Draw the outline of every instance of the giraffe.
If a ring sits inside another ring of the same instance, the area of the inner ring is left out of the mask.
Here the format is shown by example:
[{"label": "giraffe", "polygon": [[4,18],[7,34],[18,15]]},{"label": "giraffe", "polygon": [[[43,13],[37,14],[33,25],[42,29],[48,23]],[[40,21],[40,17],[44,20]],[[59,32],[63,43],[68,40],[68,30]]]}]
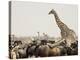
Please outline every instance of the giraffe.
[{"label": "giraffe", "polygon": [[61,32],[60,31],[62,39],[65,39],[66,45],[66,46],[70,47],[72,43],[74,43],[76,40],[76,33],[71,29],[64,23],[61,21],[58,15],[54,9],[52,9],[49,13],[49,14],[53,14],[56,21],[56,23],[58,26]]}]

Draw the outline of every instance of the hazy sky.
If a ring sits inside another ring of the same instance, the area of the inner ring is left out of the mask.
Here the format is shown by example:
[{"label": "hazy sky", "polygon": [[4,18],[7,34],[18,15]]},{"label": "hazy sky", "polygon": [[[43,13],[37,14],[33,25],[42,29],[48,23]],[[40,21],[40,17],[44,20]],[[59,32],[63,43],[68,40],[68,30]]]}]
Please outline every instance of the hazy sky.
[{"label": "hazy sky", "polygon": [[78,10],[77,12],[78,8],[77,5],[71,5],[61,4],[57,4],[51,3],[53,4],[47,3],[42,3],[28,2],[13,1],[12,4],[12,13],[11,11],[12,15],[11,17],[12,25],[11,23],[12,34],[14,34],[18,36],[32,36],[36,35],[38,31],[39,31],[42,36],[42,34],[43,32],[48,34],[48,35],[56,37],[60,36],[60,32],[59,28],[58,28],[54,18],[54,15],[48,15],[48,14],[51,9],[55,9],[57,13],[61,20],[62,21],[71,29],[73,29],[76,33],[77,35],[78,31],[77,33],[78,27],[77,28],[78,23],[77,25],[78,21]]}]

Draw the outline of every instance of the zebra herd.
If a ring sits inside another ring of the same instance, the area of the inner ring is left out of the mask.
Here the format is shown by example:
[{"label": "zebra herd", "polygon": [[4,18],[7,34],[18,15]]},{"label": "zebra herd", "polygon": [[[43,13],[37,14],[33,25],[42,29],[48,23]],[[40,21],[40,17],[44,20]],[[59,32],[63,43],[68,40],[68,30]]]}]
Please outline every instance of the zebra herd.
[{"label": "zebra herd", "polygon": [[[14,42],[13,46],[10,46],[10,49],[9,49],[9,57],[10,59],[20,59],[20,58],[32,58],[32,57],[36,57],[37,58],[37,57],[68,56],[68,55],[77,55],[78,54],[78,41],[75,42],[76,42],[71,44],[71,46],[69,47],[66,46],[66,44],[64,40],[63,42],[59,43],[58,45],[54,45],[56,43],[55,41],[52,43],[50,41],[47,41],[47,40],[40,40],[39,42],[41,43],[38,43],[37,41],[33,41],[31,43],[26,44],[22,43],[22,41],[16,41]],[[54,46],[53,45],[54,45]]]}]

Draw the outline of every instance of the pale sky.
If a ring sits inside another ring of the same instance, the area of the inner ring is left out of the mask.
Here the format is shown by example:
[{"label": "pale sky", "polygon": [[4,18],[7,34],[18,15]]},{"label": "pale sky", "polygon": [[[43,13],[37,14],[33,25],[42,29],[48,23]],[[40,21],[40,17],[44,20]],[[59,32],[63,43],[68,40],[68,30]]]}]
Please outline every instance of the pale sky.
[{"label": "pale sky", "polygon": [[42,34],[43,32],[48,34],[50,36],[59,37],[60,35],[60,31],[55,21],[54,16],[55,15],[48,15],[48,14],[51,9],[55,9],[55,10],[60,18],[62,22],[63,21],[70,29],[73,29],[76,33],[77,35],[78,31],[77,32],[78,28],[78,9],[77,5],[72,5],[62,4],[58,4],[50,3],[52,4],[48,3],[40,3],[32,2],[28,2],[22,1],[24,2],[20,1],[13,1],[12,3],[12,7],[11,14],[12,12],[11,19],[12,22],[11,23],[11,28],[12,34],[15,34],[17,36],[33,36],[37,35],[38,30],[42,36]]}]

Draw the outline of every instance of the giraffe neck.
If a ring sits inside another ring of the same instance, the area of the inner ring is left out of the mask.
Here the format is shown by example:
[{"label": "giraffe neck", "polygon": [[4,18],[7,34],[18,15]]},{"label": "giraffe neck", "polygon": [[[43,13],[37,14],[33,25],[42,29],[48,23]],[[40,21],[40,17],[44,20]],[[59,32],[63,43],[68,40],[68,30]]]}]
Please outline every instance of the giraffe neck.
[{"label": "giraffe neck", "polygon": [[53,13],[57,24],[61,31],[64,30],[64,31],[69,29],[68,28],[62,21],[61,21],[56,12],[54,13]]},{"label": "giraffe neck", "polygon": [[64,22],[60,21],[60,19],[57,14],[56,11],[54,14],[53,12],[57,25],[60,27],[63,23]]}]

